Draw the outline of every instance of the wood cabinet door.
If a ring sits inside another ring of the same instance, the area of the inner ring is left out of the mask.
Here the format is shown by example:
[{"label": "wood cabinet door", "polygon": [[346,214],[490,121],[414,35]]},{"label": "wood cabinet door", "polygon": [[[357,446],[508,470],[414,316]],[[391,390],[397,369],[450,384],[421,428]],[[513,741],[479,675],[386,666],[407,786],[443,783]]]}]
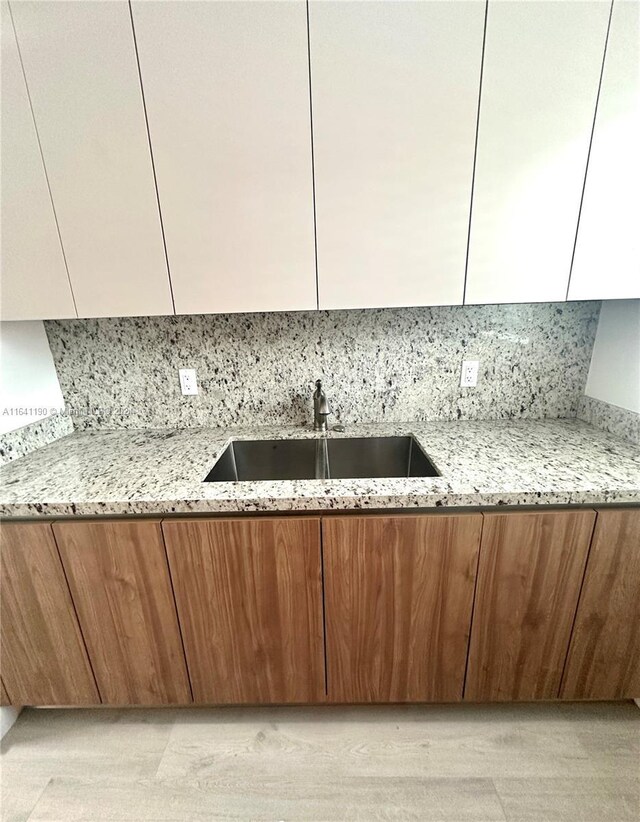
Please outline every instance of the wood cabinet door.
[{"label": "wood cabinet door", "polygon": [[461,304],[463,299],[485,12],[484,2],[329,2],[310,0],[309,21],[317,226],[319,307],[325,309],[421,305]]},{"label": "wood cabinet door", "polygon": [[0,594],[0,642],[2,679],[14,705],[85,705],[101,703],[51,528],[49,523],[3,523],[0,528],[1,589]]},{"label": "wood cabinet door", "polygon": [[553,511],[523,513],[485,514],[472,628],[469,659],[464,698],[470,701],[505,701],[557,699],[595,517],[594,511]]},{"label": "wood cabinet door", "polygon": [[302,518],[245,519],[165,521],[163,525],[195,702],[201,703],[282,703],[323,701],[325,694],[320,538],[319,520]]},{"label": "wood cabinet door", "polygon": [[4,682],[0,680],[0,705],[7,706],[11,704],[11,701],[9,697],[5,687]]},{"label": "wood cabinet door", "polygon": [[323,536],[328,694],[329,701],[361,702],[460,701],[462,696],[482,519],[480,514],[447,516],[443,515],[341,517],[323,519]]},{"label": "wood cabinet door", "polygon": [[640,297],[640,154],[640,52],[640,3],[623,0],[613,3],[610,29],[582,203],[568,296],[569,300],[627,299]]},{"label": "wood cabinet door", "polygon": [[306,3],[302,0],[283,2],[132,2],[132,9],[177,314],[316,309],[316,292],[312,162]]},{"label": "wood cabinet door", "polygon": [[56,522],[53,527],[103,703],[127,705],[184,704],[192,701],[162,535],[159,520],[121,520],[117,521],[92,521]]},{"label": "wood cabinet door", "polygon": [[0,320],[20,320],[75,317],[76,313],[35,127],[8,4],[3,1],[1,5],[1,51],[2,73],[1,115],[2,125],[0,150],[2,166],[1,202],[2,240],[0,263]]},{"label": "wood cabinet door", "polygon": [[610,699],[637,698],[640,694],[640,509],[599,509],[579,603],[560,696],[567,699]]},{"label": "wood cabinet door", "polygon": [[[12,3],[11,8],[34,117],[79,317],[115,317],[173,313],[173,307],[129,7],[127,1],[62,3],[42,1]],[[34,272],[28,274],[32,290],[37,290]]]},{"label": "wood cabinet door", "polygon": [[572,257],[607,32],[610,4],[605,2],[488,2],[488,7],[465,298],[466,304],[554,301],[566,300]]}]

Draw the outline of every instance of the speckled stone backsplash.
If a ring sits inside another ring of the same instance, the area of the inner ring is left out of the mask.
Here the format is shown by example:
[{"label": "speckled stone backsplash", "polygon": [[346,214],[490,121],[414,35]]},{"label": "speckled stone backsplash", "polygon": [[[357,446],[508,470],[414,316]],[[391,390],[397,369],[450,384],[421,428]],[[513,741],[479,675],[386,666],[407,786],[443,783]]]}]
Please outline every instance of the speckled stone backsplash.
[{"label": "speckled stone backsplash", "polygon": [[[585,384],[596,331],[600,302],[456,307],[49,321],[45,324],[65,401],[77,428],[149,428],[310,423],[313,382],[322,377],[334,413],[329,422],[399,422],[435,420],[575,417]],[[179,393],[178,368],[196,367],[200,394],[184,397]],[[462,359],[481,361],[477,388],[459,388]]]}]

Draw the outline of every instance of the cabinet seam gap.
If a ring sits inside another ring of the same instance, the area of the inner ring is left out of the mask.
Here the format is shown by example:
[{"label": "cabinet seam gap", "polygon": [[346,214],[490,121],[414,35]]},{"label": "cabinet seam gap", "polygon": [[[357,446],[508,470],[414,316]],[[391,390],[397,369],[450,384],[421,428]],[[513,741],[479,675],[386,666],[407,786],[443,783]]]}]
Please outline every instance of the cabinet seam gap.
[{"label": "cabinet seam gap", "polygon": [[479,136],[479,132],[482,90],[484,66],[484,62],[486,38],[489,0],[486,0],[484,21],[479,84],[475,135],[470,198],[469,218],[468,225],[463,291],[463,299],[462,304],[466,306],[467,285],[471,230],[476,170]]},{"label": "cabinet seam gap", "polygon": [[589,561],[594,540],[599,514],[595,509],[592,509],[595,515],[591,531],[588,548],[587,548],[581,580],[570,630],[568,643],[557,693],[556,699],[561,699],[572,643],[575,626],[585,583]]},{"label": "cabinet seam gap", "polygon": [[54,527],[55,522],[51,522],[49,526],[56,550],[59,559],[74,613],[91,672],[101,704],[106,704],[103,697],[94,669],[87,643],[77,610],[67,572],[58,543]]},{"label": "cabinet seam gap", "polygon": [[595,103],[594,112],[586,160],[581,193],[575,234],[571,257],[569,275],[566,292],[565,301],[569,301],[569,294],[580,223],[588,173],[591,152],[597,117],[600,96],[604,72],[613,8],[614,0],[611,0],[609,15],[604,45],[603,55],[599,80]]},{"label": "cabinet seam gap", "polygon": [[314,140],[312,89],[311,58],[310,33],[310,19],[309,0],[306,0],[307,47],[308,65],[309,103],[310,128],[311,161],[312,183],[313,219],[314,239],[314,256],[316,288],[316,310],[320,311],[319,300],[318,252],[317,235],[316,187],[315,176],[315,163]]},{"label": "cabinet seam gap", "polygon": [[185,670],[190,691],[192,704],[195,704],[193,689],[191,679],[191,674],[188,661],[177,603],[168,553],[164,531],[162,525],[165,519],[161,519],[158,525],[162,542],[166,562],[176,621],[180,638],[185,666]]},{"label": "cabinet seam gap", "polygon": [[320,548],[321,582],[322,594],[322,610],[323,632],[324,668],[325,697],[328,699],[328,683],[327,640],[327,624],[326,613],[325,580],[324,545],[323,537],[324,527],[324,522],[321,517],[319,524]]},{"label": "cabinet seam gap", "polygon": [[71,295],[75,313],[75,317],[79,318],[77,305],[69,270],[55,205],[48,174],[34,109],[21,50],[11,6],[11,3],[7,2],[7,5],[10,17],[23,78],[32,121],[40,155],[42,166],[55,224]]},{"label": "cabinet seam gap", "polygon": [[470,659],[473,625],[478,583],[480,560],[482,548],[482,543],[485,520],[484,513],[479,513],[482,519],[478,547],[478,551],[476,563],[476,569],[469,627],[469,631],[465,666],[462,693],[462,701],[464,701],[466,695],[468,671]]},{"label": "cabinet seam gap", "polygon": [[160,200],[154,155],[150,133],[148,116],[140,63],[131,0],[128,0],[128,6],[130,18],[135,56],[143,109],[148,145],[150,157],[160,226],[165,260],[167,272],[174,317],[176,314],[175,300],[168,256],[164,225]]}]

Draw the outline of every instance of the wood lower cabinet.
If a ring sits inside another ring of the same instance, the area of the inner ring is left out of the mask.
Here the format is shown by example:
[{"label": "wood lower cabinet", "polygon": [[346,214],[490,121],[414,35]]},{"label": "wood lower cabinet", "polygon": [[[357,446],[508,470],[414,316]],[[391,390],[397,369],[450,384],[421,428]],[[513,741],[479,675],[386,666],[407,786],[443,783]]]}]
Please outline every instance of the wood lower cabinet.
[{"label": "wood lower cabinet", "polygon": [[16,705],[87,705],[101,703],[50,525],[44,523],[3,523],[0,529],[1,582],[0,613],[1,673],[10,701]]},{"label": "wood lower cabinet", "polygon": [[628,698],[640,696],[640,507],[517,512],[404,514],[100,520],[4,523],[0,529],[1,577],[0,616],[0,703],[19,705],[115,705],[434,702]]},{"label": "wood lower cabinet", "polygon": [[465,694],[465,699],[471,701],[532,700],[557,699],[595,518],[594,511],[553,511],[549,512],[485,514]]},{"label": "wood lower cabinet", "polygon": [[615,699],[640,697],[640,509],[603,510],[599,511],[579,604],[560,695],[564,699]]},{"label": "wood lower cabinet", "polygon": [[130,705],[185,704],[192,700],[159,520],[122,520],[118,521],[83,521],[54,523],[53,528],[103,703]]},{"label": "wood lower cabinet", "polygon": [[204,703],[274,703],[323,701],[325,695],[320,532],[320,519],[304,518],[239,519],[164,521],[163,526],[195,702]]},{"label": "wood lower cabinet", "polygon": [[462,699],[482,517],[475,515],[437,515],[345,517],[327,518],[323,522],[328,697],[330,701],[351,702],[457,701]]}]

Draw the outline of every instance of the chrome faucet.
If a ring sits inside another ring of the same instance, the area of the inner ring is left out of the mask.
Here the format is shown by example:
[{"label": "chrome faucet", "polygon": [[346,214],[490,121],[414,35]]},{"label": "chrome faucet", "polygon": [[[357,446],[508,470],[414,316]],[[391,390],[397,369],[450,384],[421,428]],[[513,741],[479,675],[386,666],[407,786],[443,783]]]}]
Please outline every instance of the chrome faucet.
[{"label": "chrome faucet", "polygon": [[318,431],[328,431],[327,418],[331,411],[327,398],[322,388],[320,380],[316,380],[316,389],[313,395],[314,407],[314,429]]}]

